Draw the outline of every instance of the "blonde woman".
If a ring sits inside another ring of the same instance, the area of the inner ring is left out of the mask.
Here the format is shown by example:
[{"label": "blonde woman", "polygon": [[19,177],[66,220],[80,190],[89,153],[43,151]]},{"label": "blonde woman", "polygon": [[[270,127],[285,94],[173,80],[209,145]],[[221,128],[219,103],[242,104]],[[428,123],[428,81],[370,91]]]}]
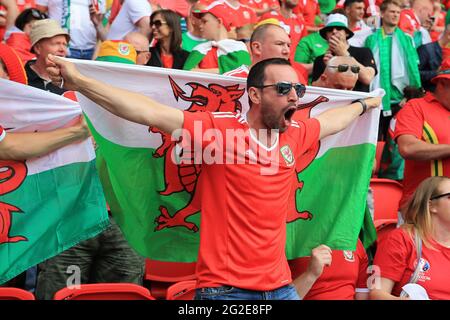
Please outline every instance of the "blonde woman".
[{"label": "blonde woman", "polygon": [[[409,283],[415,283],[424,288],[430,299],[435,300],[450,300],[450,279],[449,275],[450,265],[450,177],[429,177],[420,184],[410,201],[404,209],[405,224],[391,233],[385,241],[381,243],[377,250],[373,264],[380,269],[380,281],[375,281],[375,286],[370,292],[371,299],[410,299],[406,297],[400,297],[402,287]],[[421,255],[419,267],[416,271],[418,253]],[[422,243],[421,250],[417,250],[416,243]],[[417,271],[415,281],[411,281],[412,275]],[[417,236],[421,239],[416,242]]]}]

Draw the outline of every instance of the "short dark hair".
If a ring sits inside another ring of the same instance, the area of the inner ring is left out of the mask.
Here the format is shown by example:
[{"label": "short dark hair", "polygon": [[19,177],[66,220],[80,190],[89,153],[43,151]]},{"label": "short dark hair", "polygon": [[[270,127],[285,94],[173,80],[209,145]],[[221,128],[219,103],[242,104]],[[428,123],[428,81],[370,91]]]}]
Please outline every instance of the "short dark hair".
[{"label": "short dark hair", "polygon": [[[291,66],[291,63],[287,59],[281,58],[270,58],[261,61],[252,66],[248,75],[247,80],[247,92],[250,87],[260,87],[264,84],[265,78],[265,71],[268,66],[273,65],[287,65]],[[249,97],[249,104],[251,107],[251,101]]]},{"label": "short dark hair", "polygon": [[390,4],[397,6],[400,8],[401,8],[401,4],[396,0],[384,0],[380,6],[380,12],[385,12],[387,8]]},{"label": "short dark hair", "polygon": [[153,20],[158,13],[166,20],[168,26],[172,31],[170,43],[170,49],[171,53],[173,53],[181,50],[182,37],[180,17],[178,14],[171,10],[165,9],[161,9],[163,10],[158,10],[153,12],[150,17],[150,27],[153,21]]},{"label": "short dark hair", "polygon": [[37,20],[48,19],[48,15],[44,13],[37,9],[33,8],[28,8],[21,12],[17,17],[15,21],[15,27],[23,31],[24,28],[26,24],[34,20]]},{"label": "short dark hair", "polygon": [[359,3],[364,2],[365,4],[364,0],[345,0],[344,4],[343,8],[344,6],[344,9],[350,6],[354,3]]}]

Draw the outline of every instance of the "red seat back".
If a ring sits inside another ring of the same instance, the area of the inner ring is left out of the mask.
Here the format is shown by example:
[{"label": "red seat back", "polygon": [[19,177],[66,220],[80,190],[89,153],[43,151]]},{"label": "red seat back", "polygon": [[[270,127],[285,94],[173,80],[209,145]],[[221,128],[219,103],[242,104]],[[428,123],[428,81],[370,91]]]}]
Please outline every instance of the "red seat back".
[{"label": "red seat back", "polygon": [[196,263],[169,262],[146,259],[145,279],[151,281],[170,282],[174,282],[172,283],[188,280],[192,280],[196,278],[195,273],[195,269]]},{"label": "red seat back", "polygon": [[393,219],[397,220],[397,214],[399,207],[399,202],[402,196],[403,188],[402,184],[396,181],[388,179],[384,179],[372,178],[370,181],[370,187],[372,188],[374,200],[374,221],[385,219]]},{"label": "red seat back", "polygon": [[128,283],[100,283],[98,284],[83,284],[78,287],[80,288],[64,288],[55,293],[54,300],[156,300],[150,293],[149,290],[136,284]]},{"label": "red seat back", "polygon": [[195,280],[186,280],[188,281],[182,281],[171,285],[167,290],[166,300],[193,300],[195,295],[195,290],[197,281]]},{"label": "red seat back", "polygon": [[0,287],[0,300],[35,300],[35,296],[32,293],[22,289],[10,287]]}]

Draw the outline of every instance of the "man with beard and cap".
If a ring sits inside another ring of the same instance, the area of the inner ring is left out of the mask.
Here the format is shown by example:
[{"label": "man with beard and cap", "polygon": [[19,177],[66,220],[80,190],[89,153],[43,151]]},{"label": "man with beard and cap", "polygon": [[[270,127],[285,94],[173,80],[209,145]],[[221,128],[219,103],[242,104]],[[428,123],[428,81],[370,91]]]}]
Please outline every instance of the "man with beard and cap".
[{"label": "man with beard and cap", "polygon": [[[290,194],[285,190],[290,190],[295,169],[295,160],[320,139],[341,131],[367,110],[378,107],[381,98],[367,98],[346,106],[326,111],[314,118],[297,121],[291,119],[306,88],[299,84],[297,74],[286,59],[276,58],[260,61],[251,68],[246,82],[250,108],[245,115],[240,113],[188,112],[166,106],[146,96],[111,86],[80,74],[72,63],[55,56],[49,56],[49,70],[56,85],[63,82],[67,89],[78,91],[107,110],[124,119],[159,129],[180,138],[181,163],[193,163],[191,156],[195,151],[202,155],[204,148],[210,146],[211,141],[203,139],[204,133],[213,129],[219,132],[224,139],[214,142],[222,155],[211,162],[209,158],[201,161],[202,167],[199,184],[205,190],[215,190],[215,192],[201,192],[202,209],[199,252],[196,268],[197,283],[196,299],[285,299],[296,300],[300,298],[293,285],[285,253],[286,223]],[[241,141],[236,146],[235,135],[224,134],[231,131],[240,132]],[[221,195],[218,202],[217,194]]]}]

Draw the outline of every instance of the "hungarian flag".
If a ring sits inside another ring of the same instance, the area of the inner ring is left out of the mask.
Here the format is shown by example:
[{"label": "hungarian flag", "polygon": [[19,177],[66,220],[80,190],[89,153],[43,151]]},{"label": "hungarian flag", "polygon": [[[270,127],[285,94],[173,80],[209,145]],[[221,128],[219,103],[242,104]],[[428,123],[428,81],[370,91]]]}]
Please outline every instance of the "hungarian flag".
[{"label": "hungarian flag", "polygon": [[[109,225],[105,199],[95,165],[95,154],[91,138],[81,142],[75,143],[43,156],[23,161],[0,160],[0,284],[7,281],[30,267],[50,258],[84,240],[95,236]],[[7,135],[12,132],[42,132],[68,126],[77,121],[82,111],[78,104],[61,96],[10,81],[0,79],[0,124],[8,131]]]},{"label": "hungarian flag", "polygon": [[[200,210],[196,196],[201,192],[216,192],[212,190],[197,190],[196,183],[201,170],[201,165],[174,164],[175,143],[171,137],[154,127],[147,127],[124,120],[106,111],[82,95],[77,93],[80,104],[92,126],[92,133],[98,145],[97,158],[102,181],[110,208],[130,244],[141,254],[153,260],[180,262],[196,262],[199,240]],[[355,250],[358,236],[363,225],[367,194],[375,152],[378,124],[379,111],[372,110],[359,118],[345,131],[326,138],[297,161],[297,173],[292,180],[286,182],[286,191],[292,194],[291,208],[287,215],[287,255],[289,259],[310,255],[311,249],[320,244],[326,244],[337,250]],[[209,111],[213,112],[248,111],[248,105],[244,79],[176,70],[99,62],[72,60],[83,74],[122,88],[141,93],[169,106],[193,112]],[[299,119],[316,115],[328,109],[348,104],[353,100],[370,96],[366,93],[333,90],[313,87],[308,87],[306,96],[301,99],[301,110],[294,115]],[[375,91],[372,95],[381,94]]]},{"label": "hungarian flag", "polygon": [[205,69],[212,68],[219,68],[219,74],[223,74],[225,73],[241,67],[242,65],[249,66],[251,65],[251,59],[246,46],[243,42],[230,39],[226,39],[218,41],[210,41],[200,44],[193,48],[184,65],[184,70],[191,70],[198,67]]}]

